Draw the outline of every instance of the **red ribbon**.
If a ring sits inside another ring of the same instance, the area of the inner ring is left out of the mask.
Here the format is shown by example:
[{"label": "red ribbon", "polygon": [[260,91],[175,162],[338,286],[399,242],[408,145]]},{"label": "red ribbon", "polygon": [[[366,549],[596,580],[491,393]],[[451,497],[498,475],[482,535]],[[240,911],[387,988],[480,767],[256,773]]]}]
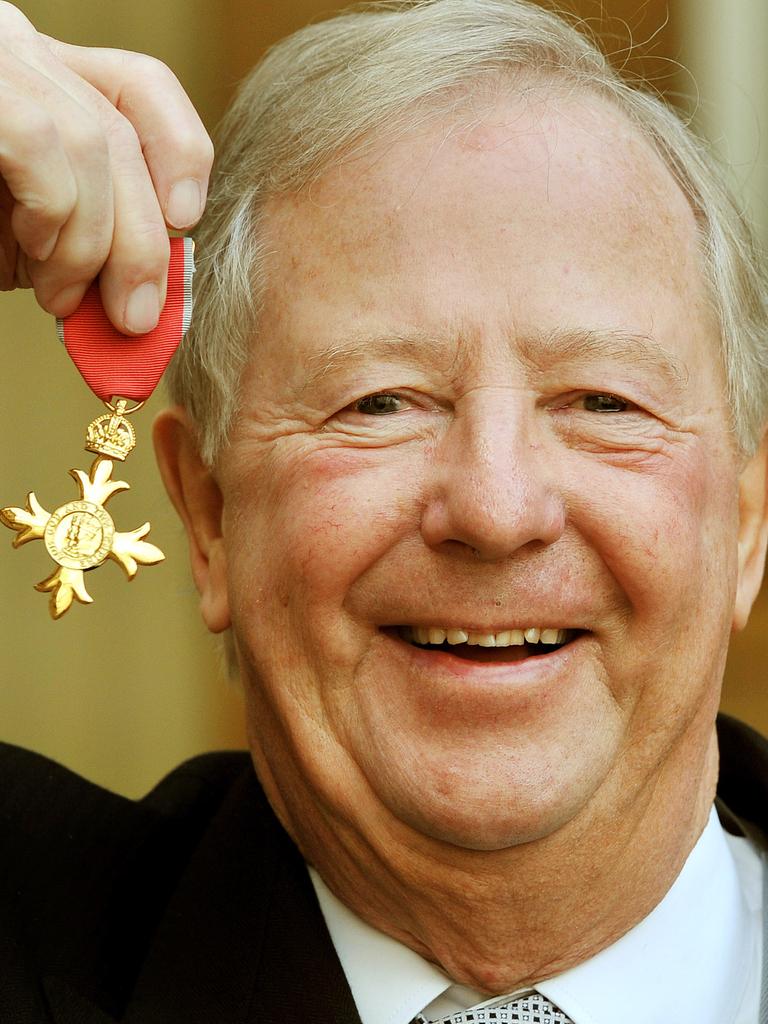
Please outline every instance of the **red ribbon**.
[{"label": "red ribbon", "polygon": [[100,399],[108,401],[115,396],[142,402],[150,397],[189,326],[191,315],[191,281],[194,270],[193,243],[189,238],[174,237],[170,239],[170,260],[166,301],[157,326],[147,334],[132,338],[121,334],[109,321],[103,308],[97,283],[90,286],[77,310],[66,318],[57,320],[57,331],[68,352],[87,384]]}]

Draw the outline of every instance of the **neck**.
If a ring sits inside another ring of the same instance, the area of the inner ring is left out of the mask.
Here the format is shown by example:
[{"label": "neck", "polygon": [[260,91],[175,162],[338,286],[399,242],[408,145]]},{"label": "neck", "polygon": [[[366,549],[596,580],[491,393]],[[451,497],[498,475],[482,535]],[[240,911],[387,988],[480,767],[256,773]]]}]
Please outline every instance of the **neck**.
[{"label": "neck", "polygon": [[531,985],[583,962],[618,939],[651,912],[669,890],[705,826],[714,796],[717,773],[717,749],[714,733],[697,758],[684,748],[628,803],[619,777],[581,815],[543,839],[490,853],[468,850],[415,834],[401,823],[386,820],[371,834],[364,835],[334,815],[325,828],[307,835],[272,789],[269,779],[263,779],[273,805],[304,853],[336,895],[364,920],[441,967],[452,980],[495,995]]}]

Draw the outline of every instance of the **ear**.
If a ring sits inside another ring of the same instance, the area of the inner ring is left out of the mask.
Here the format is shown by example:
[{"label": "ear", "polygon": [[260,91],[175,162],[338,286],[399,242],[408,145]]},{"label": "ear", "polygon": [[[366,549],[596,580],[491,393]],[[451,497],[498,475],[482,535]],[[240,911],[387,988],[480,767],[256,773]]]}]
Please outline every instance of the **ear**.
[{"label": "ear", "polygon": [[764,437],[756,454],[746,464],[739,479],[739,527],[738,550],[738,576],[733,624],[733,629],[740,630],[745,627],[754,601],[760,588],[763,576],[768,538],[768,437]]},{"label": "ear", "polygon": [[162,478],[168,493],[185,527],[188,539],[192,572],[201,600],[201,612],[208,629],[215,633],[225,631],[230,625],[227,590],[226,560],[222,532],[222,517],[223,503],[220,489],[212,473],[200,457],[194,428],[186,412],[178,406],[159,413],[154,425],[155,450]]}]

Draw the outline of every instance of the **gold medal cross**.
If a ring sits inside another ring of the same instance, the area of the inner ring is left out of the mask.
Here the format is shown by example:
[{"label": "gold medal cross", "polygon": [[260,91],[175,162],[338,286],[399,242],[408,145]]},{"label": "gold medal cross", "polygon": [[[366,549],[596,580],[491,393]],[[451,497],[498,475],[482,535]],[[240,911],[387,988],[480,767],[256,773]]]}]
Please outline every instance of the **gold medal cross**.
[{"label": "gold medal cross", "polygon": [[[129,533],[118,532],[110,515],[104,506],[115,493],[129,489],[127,482],[112,480],[113,461],[100,455],[94,462],[88,475],[81,470],[70,470],[70,475],[79,483],[80,497],[61,506],[52,513],[45,511],[32,491],[28,496],[26,508],[9,507],[0,509],[0,522],[17,533],[13,541],[14,547],[19,547],[31,541],[41,539],[58,568],[48,577],[34,586],[37,591],[50,593],[50,613],[56,620],[69,609],[75,598],[82,603],[91,603],[92,599],[85,586],[84,572],[96,568],[110,558],[123,568],[129,580],[135,577],[139,565],[154,565],[166,557],[159,548],[143,540],[150,530],[149,522]],[[100,419],[113,421],[110,425],[124,429],[125,419],[113,416]],[[104,437],[99,437],[90,450],[103,451],[106,446]],[[89,442],[94,429],[105,429],[98,419],[89,429]],[[118,458],[125,458],[118,446],[113,453]],[[127,437],[122,443],[125,450],[131,438]],[[121,438],[118,433],[113,432],[112,440]]]}]

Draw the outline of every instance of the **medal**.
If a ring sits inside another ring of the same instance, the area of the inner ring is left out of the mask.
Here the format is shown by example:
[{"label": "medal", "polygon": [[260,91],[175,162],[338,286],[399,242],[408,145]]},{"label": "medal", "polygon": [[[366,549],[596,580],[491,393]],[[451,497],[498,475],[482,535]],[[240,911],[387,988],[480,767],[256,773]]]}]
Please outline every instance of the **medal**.
[{"label": "medal", "polygon": [[124,461],[136,445],[135,429],[129,418],[148,400],[189,325],[191,311],[192,239],[172,238],[166,303],[156,329],[138,338],[128,339],[113,327],[103,310],[97,285],[91,286],[77,311],[57,324],[60,337],[88,386],[103,402],[107,411],[93,420],[87,428],[85,450],[97,456],[89,471],[70,469],[80,494],[49,513],[31,491],[25,508],[9,507],[0,509],[0,522],[16,532],[14,548],[41,539],[57,568],[34,588],[50,595],[49,608],[55,620],[69,609],[75,599],[84,604],[93,602],[85,586],[85,573],[113,559],[132,581],[141,565],[154,565],[165,559],[161,550],[144,539],[150,531],[149,522],[130,532],[119,532],[106,504],[116,493],[129,489],[127,482],[113,479],[114,461]]}]

